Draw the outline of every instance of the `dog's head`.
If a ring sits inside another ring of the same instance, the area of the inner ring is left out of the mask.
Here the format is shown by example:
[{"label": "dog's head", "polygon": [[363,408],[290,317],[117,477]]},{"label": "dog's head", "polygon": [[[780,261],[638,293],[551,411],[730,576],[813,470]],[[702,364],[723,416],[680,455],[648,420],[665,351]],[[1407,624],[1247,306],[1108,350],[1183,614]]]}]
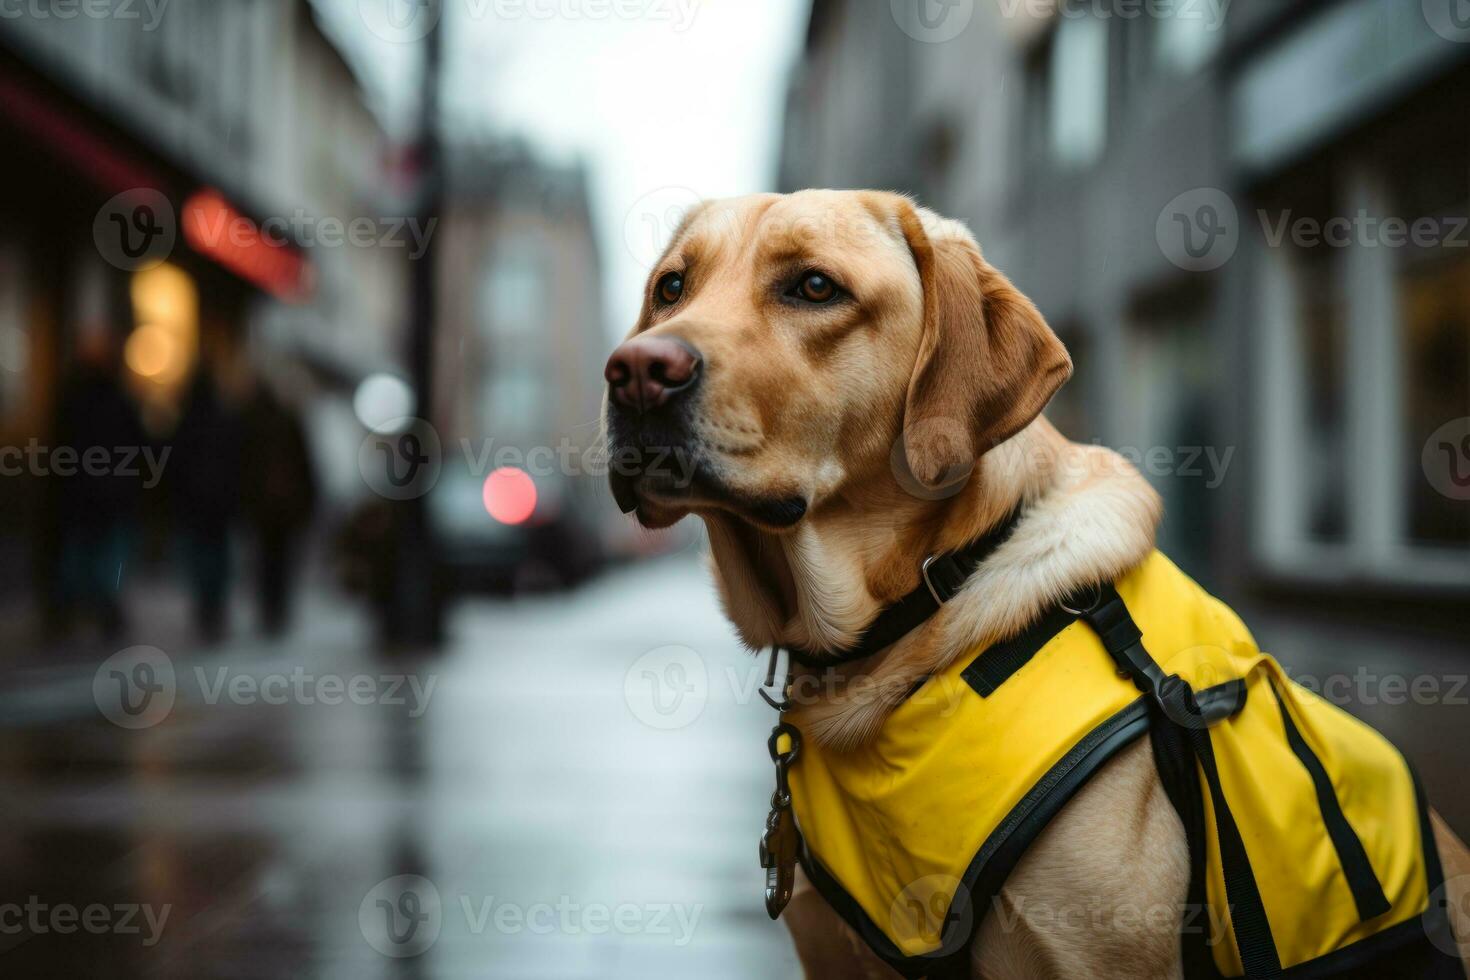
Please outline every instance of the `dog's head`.
[{"label": "dog's head", "polygon": [[769,531],[788,528],[857,481],[899,481],[922,493],[966,480],[980,456],[1031,423],[1072,370],[1067,352],[1031,303],[984,260],[970,232],[891,193],[807,191],[786,196],[766,195],[707,203],[688,215],[648,278],[640,321],[607,362],[607,421],[612,489],[621,507],[649,527],[665,527],[690,512],[725,511]]}]

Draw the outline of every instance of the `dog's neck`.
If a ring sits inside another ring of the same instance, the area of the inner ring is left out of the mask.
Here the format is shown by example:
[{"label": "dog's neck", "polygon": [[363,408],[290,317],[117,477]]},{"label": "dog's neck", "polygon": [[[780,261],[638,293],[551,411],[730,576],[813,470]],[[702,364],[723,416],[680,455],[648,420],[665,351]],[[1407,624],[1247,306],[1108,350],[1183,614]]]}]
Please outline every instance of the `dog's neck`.
[{"label": "dog's neck", "polygon": [[964,488],[946,499],[923,499],[906,491],[890,474],[878,474],[836,500],[825,502],[791,532],[769,535],[731,517],[707,517],[714,571],[725,609],[746,644],[755,649],[776,645],[820,652],[835,652],[851,644],[882,608],[917,586],[924,557],[957,549],[983,535],[1019,505],[1024,514],[1012,535],[936,616],[879,655],[840,671],[845,679],[864,674],[863,696],[844,696],[845,685],[813,685],[831,695],[796,708],[815,736],[838,745],[858,744],[872,734],[894,704],[921,678],[943,668],[963,652],[1017,633],[1054,602],[1079,585],[1118,578],[1150,554],[1160,513],[1159,497],[1127,462],[1108,449],[1069,443],[1041,418],[1015,437],[984,456]]}]

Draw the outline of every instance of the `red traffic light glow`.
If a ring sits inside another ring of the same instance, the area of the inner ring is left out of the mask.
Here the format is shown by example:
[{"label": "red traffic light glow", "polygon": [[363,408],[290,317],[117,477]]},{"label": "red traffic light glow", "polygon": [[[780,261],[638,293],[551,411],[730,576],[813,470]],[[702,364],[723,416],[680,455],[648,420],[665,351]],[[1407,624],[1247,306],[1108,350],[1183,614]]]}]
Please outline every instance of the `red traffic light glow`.
[{"label": "red traffic light glow", "polygon": [[514,467],[503,467],[490,473],[483,486],[483,502],[487,512],[496,520],[507,525],[519,525],[529,519],[534,512],[537,501],[537,491],[533,479],[524,471]]}]

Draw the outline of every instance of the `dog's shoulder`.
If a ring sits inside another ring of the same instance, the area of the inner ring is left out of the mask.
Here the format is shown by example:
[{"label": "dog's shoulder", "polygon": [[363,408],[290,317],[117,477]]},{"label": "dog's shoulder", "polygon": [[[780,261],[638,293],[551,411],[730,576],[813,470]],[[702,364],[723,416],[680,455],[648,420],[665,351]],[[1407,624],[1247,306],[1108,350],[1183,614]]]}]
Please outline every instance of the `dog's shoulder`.
[{"label": "dog's shoulder", "polygon": [[987,911],[973,950],[977,974],[997,980],[1039,976],[1175,977],[1181,975],[1179,930],[1189,884],[1189,860],[1184,830],[1160,783],[1149,739],[1140,739],[1113,758],[1084,786],[1031,845]]}]

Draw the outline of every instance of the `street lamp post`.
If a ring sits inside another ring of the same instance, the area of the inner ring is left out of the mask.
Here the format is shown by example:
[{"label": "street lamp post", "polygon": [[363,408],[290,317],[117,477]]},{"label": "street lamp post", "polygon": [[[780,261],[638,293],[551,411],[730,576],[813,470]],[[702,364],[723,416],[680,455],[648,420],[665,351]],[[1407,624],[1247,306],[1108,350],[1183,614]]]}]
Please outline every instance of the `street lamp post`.
[{"label": "street lamp post", "polygon": [[[413,644],[435,644],[442,638],[442,604],[434,533],[424,495],[416,495],[403,502],[393,573],[392,603],[387,628],[390,640]],[[432,8],[433,24],[425,38],[421,100],[421,128],[416,154],[419,172],[417,208],[422,228],[434,228],[444,206],[446,170],[440,140],[440,87],[443,37],[441,0],[423,0]],[[415,399],[414,415],[421,425],[433,425],[435,332],[437,313],[437,252],[432,235],[425,238],[423,252],[410,265],[410,313],[407,358]]]}]

